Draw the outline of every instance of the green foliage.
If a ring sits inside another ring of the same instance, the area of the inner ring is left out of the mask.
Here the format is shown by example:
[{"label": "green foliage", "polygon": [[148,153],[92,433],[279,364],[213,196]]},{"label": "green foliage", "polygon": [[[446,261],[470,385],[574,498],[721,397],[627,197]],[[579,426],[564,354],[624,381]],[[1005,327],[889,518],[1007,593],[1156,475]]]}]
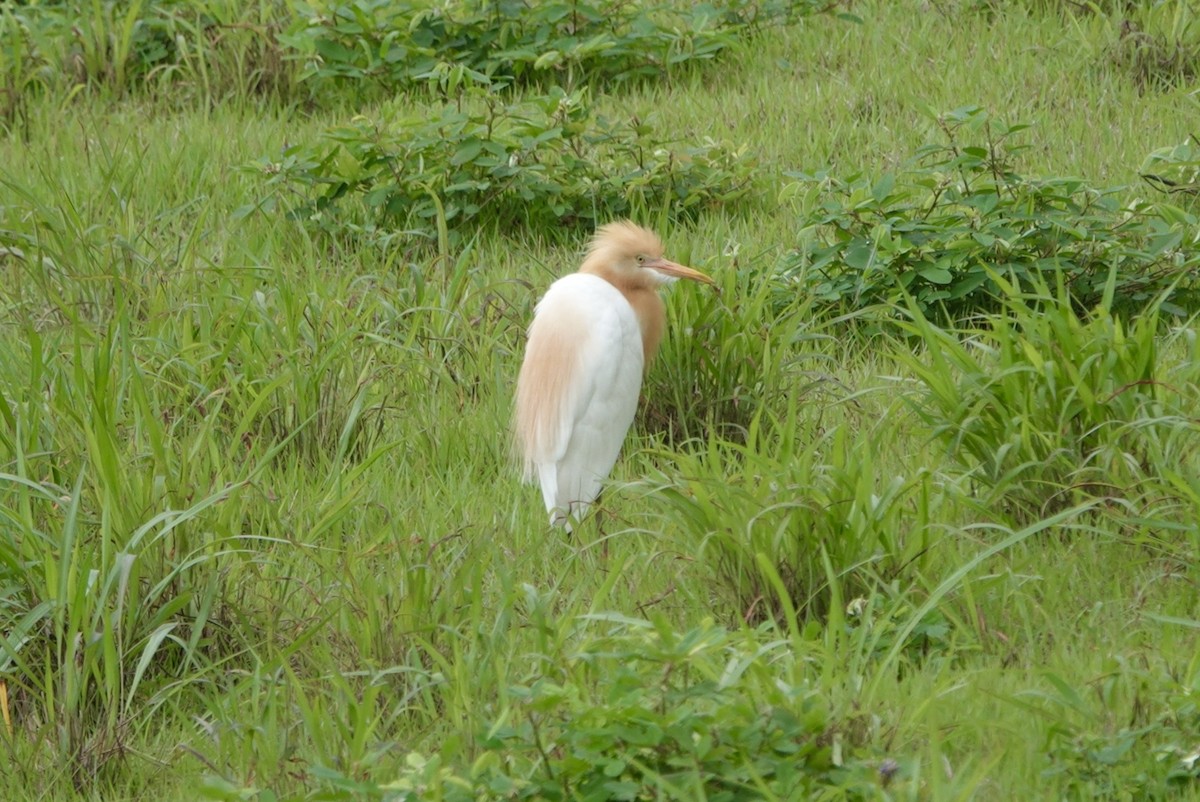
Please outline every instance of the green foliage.
[{"label": "green foliage", "polygon": [[28,96],[37,92],[46,82],[44,60],[40,53],[41,45],[37,40],[46,35],[41,29],[30,25],[26,15],[6,5],[0,8],[0,119],[7,127],[26,119]]},{"label": "green foliage", "polygon": [[1016,11],[1020,14],[1049,14],[1062,19],[1068,25],[1091,28],[1101,32],[1105,42],[1102,47],[1088,48],[1096,69],[1115,68],[1132,79],[1144,91],[1165,91],[1188,86],[1200,73],[1200,20],[1194,3],[1189,0],[975,0],[977,6],[992,14]]},{"label": "green foliage", "polygon": [[[857,596],[847,602],[844,613],[845,637],[854,647],[850,653],[860,662],[852,667],[858,671],[877,666],[887,667],[889,661],[902,655],[911,660],[917,660],[933,654],[953,655],[952,638],[954,623],[945,616],[940,606],[926,605],[926,610],[919,609],[911,596],[895,592],[903,584],[899,581],[893,581],[867,596]],[[952,586],[947,590],[959,590]]]},{"label": "green foliage", "polygon": [[[875,798],[878,788],[866,766],[855,763],[836,764],[831,745],[836,726],[825,698],[808,682],[788,680],[797,664],[782,640],[765,646],[749,633],[740,636],[706,624],[681,632],[665,621],[653,623],[612,614],[587,615],[579,628],[606,628],[603,634],[576,636],[562,658],[506,692],[509,701],[479,734],[477,750],[459,761],[413,751],[397,777],[385,783],[358,781],[344,771],[319,770],[324,799],[440,800],[454,802],[482,799],[595,800],[671,799],[678,800],[741,800],[810,798],[817,793],[835,793],[843,799]],[[209,798],[237,799],[237,788],[213,788]]]},{"label": "green foliage", "polygon": [[[211,656],[205,654],[205,628],[220,607],[214,570],[232,550],[223,514],[215,510],[242,489],[236,483],[173,508],[162,462],[163,424],[151,414],[129,427],[121,408],[146,404],[148,381],[126,357],[129,340],[113,330],[97,344],[76,343],[61,353],[30,331],[31,352],[25,355],[31,382],[25,393],[4,386],[3,411],[10,427],[0,439],[12,460],[0,477],[0,514],[6,522],[0,541],[0,566],[4,579],[0,596],[0,675],[7,680],[24,736],[57,759],[43,768],[79,783],[113,775],[129,739],[182,689],[171,680],[206,671]],[[128,440],[148,450],[139,456],[150,470],[134,470]],[[87,443],[82,455],[74,452],[74,442]],[[210,536],[200,536],[200,521]]]},{"label": "green foliage", "polygon": [[269,93],[290,97],[297,81],[309,83],[308,100],[321,96],[332,79],[359,95],[372,86],[389,90],[426,83],[446,91],[448,81],[460,83],[464,74],[487,75],[501,83],[562,82],[572,86],[585,82],[610,83],[661,76],[665,70],[714,59],[741,38],[772,25],[785,24],[836,5],[809,0],[723,0],[710,4],[646,4],[609,0],[563,3],[468,0],[441,5],[385,0],[328,1],[258,0],[249,4],[230,0],[98,0],[76,3],[36,0],[0,6],[0,122],[22,121],[29,98],[89,86],[119,96],[143,87],[186,87],[185,96],[211,103],[220,98]]},{"label": "green foliage", "polygon": [[1200,75],[1200,17],[1194,4],[1188,0],[1156,0],[1136,4],[1109,13],[1109,22],[1115,36],[1109,47],[1109,57],[1117,67],[1127,72],[1144,88],[1163,90],[1191,85]]},{"label": "green foliage", "polygon": [[[295,0],[6,1],[2,77],[10,124],[0,138],[0,792],[2,800],[323,800],[561,797],[578,788],[650,798],[1114,799],[1195,797],[1200,490],[1200,344],[1195,319],[1088,312],[1030,281],[1002,325],[984,316],[959,331],[871,329],[823,312],[804,285],[770,269],[817,198],[688,206],[681,226],[661,194],[627,210],[666,238],[669,255],[713,274],[723,292],[685,284],[667,293],[668,339],[647,376],[641,414],[596,514],[568,537],[547,529],[536,488],[520,486],[507,460],[506,429],[525,325],[540,288],[573,264],[591,226],[502,227],[486,202],[470,224],[449,221],[433,255],[407,253],[410,235],[348,191],[324,210],[336,238],[276,214],[233,215],[262,195],[261,177],[236,166],[295,142],[322,159],[339,144],[321,133],[349,118],[326,107],[373,96],[357,79],[294,81],[303,64],[282,59],[275,35],[294,20]],[[1098,15],[1032,14],[1009,2],[990,17],[964,10],[969,2],[858,0],[860,30],[820,17],[721,51],[724,74],[684,60],[663,81],[590,77],[623,94],[597,100],[597,111],[654,110],[649,136],[677,154],[707,137],[735,142],[763,165],[749,194],[770,197],[784,167],[833,160],[879,176],[923,142],[910,111],[972,101],[1038,122],[1037,144],[1013,171],[1127,180],[1150,147],[1188,138],[1187,92],[1159,95],[1107,58],[1116,28]],[[480,74],[445,63],[387,102],[438,121],[443,93],[472,116],[491,108]],[[1012,467],[1045,459],[1045,442],[1077,451],[1075,474],[1059,456],[994,483],[964,446],[946,459],[954,429],[1011,438]],[[526,61],[494,106],[501,111],[583,78],[577,62],[538,70]],[[1174,257],[1188,265],[1190,196],[1144,206],[1127,188],[1115,236],[1161,212],[1185,233]],[[989,422],[941,406],[914,364],[961,344],[975,362],[948,355],[942,383]],[[1144,172],[1187,185],[1193,153],[1159,153]],[[277,208],[313,202],[333,184],[278,183]],[[927,79],[930,64],[981,65]]]},{"label": "green foliage", "polygon": [[319,82],[334,79],[359,91],[369,82],[389,91],[427,82],[452,92],[465,73],[485,77],[498,84],[560,83],[571,88],[586,82],[594,86],[655,77],[684,64],[712,60],[736,42],[739,35],[773,24],[781,24],[818,11],[827,4],[811,0],[719,0],[713,3],[650,3],[609,0],[528,3],[521,0],[462,0],[438,6],[425,2],[382,0],[314,0],[279,39],[307,64],[301,78]]},{"label": "green foliage", "polygon": [[173,103],[185,98],[209,105],[223,99],[270,93],[285,95],[290,92],[292,70],[284,63],[280,47],[274,36],[290,0],[258,0],[248,3],[231,0],[95,0],[78,2],[37,1],[4,5],[0,9],[0,121],[10,125],[26,119],[30,98],[72,98],[84,87],[108,96],[122,97],[136,90],[162,88]]},{"label": "green foliage", "polygon": [[[22,67],[51,80],[63,78],[112,86],[120,91],[176,58],[174,35],[178,32],[172,12],[176,3],[165,0],[138,0],[132,3],[99,0],[80,4],[41,2],[25,4],[6,4],[1,13],[0,41],[14,58],[3,65],[10,70]],[[14,48],[23,44],[24,52],[17,54]]]},{"label": "green foliage", "polygon": [[8,57],[2,62],[5,76],[10,79],[22,71],[37,78],[45,86],[81,83],[107,87],[119,94],[181,61],[180,42],[197,19],[188,5],[174,0],[139,0],[127,3],[114,0],[100,0],[78,4],[43,1],[24,4],[7,4],[0,12],[0,41]]},{"label": "green foliage", "polygon": [[[1187,415],[1191,396],[1161,382],[1157,336],[1161,320],[1153,308],[1129,323],[1102,306],[1090,314],[1080,314],[1061,292],[1056,297],[1046,290],[1034,296],[1022,296],[997,276],[993,278],[1010,294],[1001,312],[980,318],[978,327],[957,333],[937,328],[915,310],[913,320],[900,326],[923,340],[926,352],[914,354],[902,345],[895,356],[912,370],[922,389],[915,408],[934,436],[946,444],[952,458],[986,489],[985,501],[1010,505],[1020,516],[1042,516],[1086,498],[1123,498],[1144,472],[1148,438],[1155,427],[1172,427]],[[1128,425],[1143,420],[1146,426]]]},{"label": "green foliage", "polygon": [[[731,441],[743,440],[754,417],[787,402],[821,396],[829,375],[819,370],[826,360],[801,350],[803,343],[826,341],[830,335],[821,332],[814,323],[811,297],[794,293],[783,303],[777,303],[782,293],[777,281],[765,278],[759,270],[739,265],[736,256],[731,264],[710,262],[705,268],[719,283],[719,292],[677,284],[669,293],[667,337],[645,380],[644,398],[639,408],[639,430],[663,435],[666,442],[676,445],[714,432]],[[672,248],[671,255],[687,263],[695,253],[677,253]]]},{"label": "green foliage", "polygon": [[905,171],[872,180],[858,173],[843,180],[826,174],[791,174],[799,179],[793,190],[815,187],[820,205],[802,219],[801,244],[783,267],[808,291],[830,304],[854,308],[911,295],[922,313],[956,319],[979,309],[994,308],[999,292],[995,274],[1020,287],[1063,281],[1080,308],[1095,306],[1115,273],[1117,306],[1138,308],[1167,288],[1171,290],[1165,309],[1178,312],[1200,307],[1195,277],[1200,266],[1200,238],[1195,215],[1164,203],[1122,206],[1119,189],[1099,190],[1076,178],[1027,178],[1014,173],[1013,156],[1025,148],[1010,141],[1028,126],[992,122],[982,110],[970,106],[937,118],[947,143],[922,147]]},{"label": "green foliage", "polygon": [[[664,794],[677,798],[737,800],[807,796],[824,787],[842,784],[829,750],[832,723],[826,702],[814,688],[780,679],[770,686],[755,679],[772,668],[756,643],[707,626],[677,633],[669,623],[623,622],[617,617],[610,633],[582,646],[565,669],[512,690],[519,703],[507,722],[499,721],[490,728],[484,747],[524,756],[533,772],[524,772],[529,783],[521,798],[552,799],[639,799]],[[487,761],[498,767],[507,761],[494,758]]]},{"label": "green foliage", "polygon": [[[177,212],[194,209],[192,202],[151,219],[173,241],[168,253],[156,247],[135,213],[142,196],[129,154],[103,152],[102,191],[93,197],[66,174],[34,190],[5,179],[24,231],[0,231],[0,259],[14,282],[6,296],[5,347],[0,353],[0,520],[0,605],[0,669],[24,751],[19,772],[40,786],[39,771],[50,771],[63,786],[107,783],[123,775],[133,743],[143,744],[174,712],[176,697],[206,683],[213,666],[234,669],[247,643],[294,642],[305,627],[240,598],[237,576],[271,575],[271,549],[294,538],[332,542],[362,499],[363,476],[391,447],[379,442],[382,408],[393,389],[394,363],[380,383],[381,363],[402,354],[415,375],[427,368],[422,391],[438,386],[437,362],[453,352],[445,336],[466,275],[448,285],[427,285],[411,265],[403,292],[380,293],[374,277],[346,275],[338,281],[264,283],[254,268],[177,270],[175,259],[195,257],[186,230],[176,235]],[[409,625],[436,611],[423,563],[390,586]],[[276,487],[285,475],[311,477],[310,505],[298,512],[277,506]],[[189,301],[160,307],[165,291]],[[398,314],[412,324],[401,333],[392,331]],[[385,297],[407,302],[399,312]]]},{"label": "green foliage", "polygon": [[510,231],[521,228],[544,232],[564,224],[601,221],[649,210],[666,209],[676,218],[733,203],[750,191],[754,163],[744,150],[715,142],[680,147],[663,137],[648,123],[637,120],[615,121],[594,115],[587,89],[569,93],[555,87],[546,95],[519,102],[502,101],[486,88],[469,92],[473,103],[448,105],[430,115],[415,116],[392,107],[378,120],[360,119],[348,126],[332,129],[310,144],[295,145],[285,152],[282,161],[261,163],[270,194],[256,206],[269,212],[294,192],[301,196],[289,213],[331,233],[396,231],[441,243],[467,226]]},{"label": "green foliage", "polygon": [[[1056,672],[1045,671],[1042,688],[1030,691],[1020,703],[1032,709],[1036,715],[1053,723],[1047,744],[1053,763],[1044,776],[1060,780],[1074,798],[1113,798],[1128,794],[1144,800],[1176,799],[1200,782],[1200,752],[1194,738],[1200,724],[1200,707],[1195,699],[1200,692],[1200,674],[1196,661],[1168,668],[1157,661],[1149,665],[1122,655],[1110,656],[1093,687],[1077,687]],[[1130,720],[1114,720],[1109,711],[1129,698],[1139,698],[1138,713]],[[1170,627],[1194,627],[1197,622],[1182,620],[1167,622]],[[1084,702],[1084,694],[1099,697],[1099,710]],[[1155,756],[1153,765],[1137,760],[1143,754]]]},{"label": "green foliage", "polygon": [[731,621],[785,620],[789,608],[818,618],[841,600],[868,594],[876,581],[896,578],[904,568],[915,568],[930,543],[929,476],[881,476],[869,450],[860,447],[848,426],[818,433],[800,423],[798,398],[788,405],[788,417],[774,418],[765,411],[752,422],[744,445],[710,440],[706,451],[666,455],[666,467],[649,481],[665,518],[681,536],[680,550],[696,554],[712,578],[714,590],[728,601]]},{"label": "green foliage", "polygon": [[1177,145],[1154,150],[1146,158],[1139,171],[1142,177],[1156,188],[1168,193],[1180,193],[1195,194],[1200,193],[1200,143],[1194,137]]}]

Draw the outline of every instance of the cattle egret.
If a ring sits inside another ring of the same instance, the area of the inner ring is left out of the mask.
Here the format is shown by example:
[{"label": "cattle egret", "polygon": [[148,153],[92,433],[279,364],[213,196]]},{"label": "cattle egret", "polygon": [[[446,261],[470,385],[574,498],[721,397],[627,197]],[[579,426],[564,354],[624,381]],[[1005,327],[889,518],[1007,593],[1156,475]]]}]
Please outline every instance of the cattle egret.
[{"label": "cattle egret", "polygon": [[600,486],[613,467],[636,410],[643,373],[657,351],[665,325],[665,309],[657,288],[681,277],[713,285],[711,277],[664,258],[662,242],[653,232],[625,220],[600,227],[578,272],[555,281],[537,304],[517,385],[514,422],[516,444],[526,482],[536,474],[551,523],[569,528],[568,517],[581,518],[600,492]]}]

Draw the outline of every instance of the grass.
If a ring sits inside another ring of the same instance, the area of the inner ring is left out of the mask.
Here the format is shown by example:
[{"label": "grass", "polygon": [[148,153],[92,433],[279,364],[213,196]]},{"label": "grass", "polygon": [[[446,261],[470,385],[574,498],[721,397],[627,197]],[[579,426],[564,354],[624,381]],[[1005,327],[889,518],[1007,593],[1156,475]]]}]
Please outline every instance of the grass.
[{"label": "grass", "polygon": [[[1014,294],[997,315],[944,330],[898,307],[832,314],[773,278],[814,198],[788,188],[787,170],[886,173],[937,135],[934,114],[970,104],[1033,125],[1017,169],[1024,175],[1072,175],[1154,201],[1137,173],[1147,154],[1192,135],[1197,95],[1123,50],[1118,9],[1076,18],[1044,4],[855,2],[858,24],[823,15],[767,32],[708,67],[597,94],[603,114],[643,116],[688,143],[710,135],[753,152],[761,173],[755,198],[678,225],[647,212],[673,256],[720,278],[721,296],[682,286],[670,295],[670,336],[648,377],[642,411],[598,510],[570,539],[546,528],[536,489],[518,485],[505,434],[525,326],[540,290],[577,262],[578,250],[527,231],[478,230],[433,253],[393,239],[323,236],[280,214],[235,214],[262,196],[263,176],[248,165],[371,109],[310,93],[257,30],[277,30],[291,5],[263,2],[246,9],[207,4],[227,28],[181,27],[189,56],[169,69],[95,75],[82,90],[49,69],[5,76],[33,93],[4,96],[0,166],[0,741],[3,799],[406,799],[506,798],[550,798],[614,779],[679,799],[721,799],[712,774],[743,778],[747,798],[1038,799],[1199,799],[1197,551],[1200,547],[1200,353],[1194,319],[1124,319]],[[691,770],[663,768],[637,740],[653,728],[689,733],[669,747]],[[754,753],[748,743],[785,733],[803,745],[802,760]],[[115,25],[111,48],[129,48],[136,37],[97,3],[87,25]],[[613,735],[613,720],[643,733]],[[781,711],[767,730],[758,712]]]}]

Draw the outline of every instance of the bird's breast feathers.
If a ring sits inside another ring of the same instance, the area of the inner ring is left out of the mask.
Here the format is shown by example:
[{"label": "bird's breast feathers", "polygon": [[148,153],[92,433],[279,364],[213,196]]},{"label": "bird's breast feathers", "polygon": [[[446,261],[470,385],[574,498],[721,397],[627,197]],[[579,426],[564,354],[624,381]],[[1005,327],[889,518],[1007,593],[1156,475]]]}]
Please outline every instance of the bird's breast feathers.
[{"label": "bird's breast feathers", "polygon": [[619,417],[632,419],[640,386],[643,358],[640,327],[632,307],[616,287],[598,276],[576,273],[564,277],[552,284],[538,304],[529,331],[526,355],[518,380],[515,424],[521,455],[528,475],[535,464],[558,461],[566,452],[573,430],[596,401],[610,407],[613,393],[629,402],[620,404]]}]

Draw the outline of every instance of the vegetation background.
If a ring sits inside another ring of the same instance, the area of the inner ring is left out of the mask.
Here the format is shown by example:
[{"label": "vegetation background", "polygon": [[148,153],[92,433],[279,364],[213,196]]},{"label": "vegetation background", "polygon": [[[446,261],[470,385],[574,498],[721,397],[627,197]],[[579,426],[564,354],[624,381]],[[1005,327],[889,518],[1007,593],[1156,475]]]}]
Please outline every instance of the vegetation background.
[{"label": "vegetation background", "polygon": [[[1200,799],[1200,347],[1197,330],[1200,21],[1187,0],[887,0],[682,3],[326,0],[5,0],[0,7],[0,791],[4,800],[947,799]],[[598,511],[570,537],[547,528],[536,488],[518,486],[505,434],[526,321],[542,288],[573,267],[594,224],[628,215],[662,232],[671,256],[716,276],[723,293],[678,286],[669,297],[669,339],[647,378],[640,417]]]}]

